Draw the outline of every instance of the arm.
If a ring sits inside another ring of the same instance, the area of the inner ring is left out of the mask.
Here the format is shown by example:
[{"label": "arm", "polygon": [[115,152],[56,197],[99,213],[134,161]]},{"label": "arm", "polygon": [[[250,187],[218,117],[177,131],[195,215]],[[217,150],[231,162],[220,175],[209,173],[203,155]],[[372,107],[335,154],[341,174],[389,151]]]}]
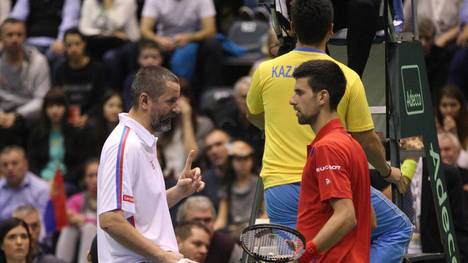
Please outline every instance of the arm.
[{"label": "arm", "polygon": [[35,116],[39,114],[43,99],[46,94],[50,88],[50,77],[49,68],[45,57],[37,55],[38,56],[34,56],[29,68],[28,77],[33,89],[33,98],[28,102],[17,109],[17,113],[28,119]]},{"label": "arm", "polygon": [[79,29],[83,34],[88,36],[93,35],[97,35],[101,33],[99,29],[95,28],[92,23],[92,19],[97,15],[96,12],[99,12],[100,7],[96,5],[91,1],[85,0],[83,3],[81,11],[81,18],[79,22]]},{"label": "arm", "polygon": [[247,118],[253,125],[262,130],[266,129],[265,128],[265,122],[264,113],[256,114],[257,115],[251,114],[248,110],[247,112]]},{"label": "arm", "polygon": [[164,251],[159,247],[139,233],[124,217],[123,211],[119,210],[105,212],[99,215],[99,223],[101,228],[115,240],[127,248],[153,261],[160,262],[177,262],[183,256],[174,252],[168,252]]},{"label": "arm", "polygon": [[136,11],[136,6],[135,1],[123,1],[122,4],[118,5],[114,2],[112,7],[106,8],[105,11],[107,15],[107,16],[115,29],[119,30],[123,28],[126,23],[135,15]]},{"label": "arm", "polygon": [[26,21],[30,11],[29,1],[27,0],[18,0],[12,10],[9,16],[10,17],[18,19],[24,21]]},{"label": "arm", "polygon": [[226,199],[227,198],[222,198],[219,203],[218,214],[214,225],[214,229],[216,230],[221,229],[227,226],[228,216],[228,203]]},{"label": "arm", "polygon": [[181,112],[182,122],[182,133],[183,141],[185,148],[187,156],[190,152],[192,150],[198,151],[198,146],[192,122],[192,110],[191,106],[189,102],[186,97],[180,96],[178,104]]},{"label": "arm", "polygon": [[141,18],[140,29],[142,37],[147,39],[152,40],[159,44],[164,49],[170,51],[174,49],[175,48],[175,44],[172,38],[157,35],[153,30],[155,25],[156,25],[156,18],[144,16]]},{"label": "arm", "polygon": [[409,186],[409,180],[402,180],[402,177],[400,169],[393,167],[389,166],[386,162],[385,157],[385,153],[384,148],[379,138],[373,129],[368,131],[360,132],[351,132],[352,137],[358,141],[363,148],[366,154],[369,163],[377,169],[382,176],[390,175],[385,180],[396,185],[401,193],[406,192]]},{"label": "arm", "polygon": [[58,39],[62,41],[65,31],[73,27],[74,27],[78,26],[80,18],[80,1],[78,0],[65,0],[64,6],[63,9],[63,18],[61,24],[59,28],[59,32]]},{"label": "arm", "polygon": [[[311,241],[307,242],[307,246],[306,251],[303,257],[312,259],[313,253],[310,249],[314,244],[318,253],[328,250],[337,243],[350,231],[357,225],[354,207],[353,203],[351,199],[331,199],[329,202],[333,209],[333,213],[332,215],[325,224]],[[303,261],[303,258],[301,258],[301,262],[311,262],[309,261]]]},{"label": "arm", "polygon": [[447,31],[436,37],[434,41],[435,44],[440,47],[444,47],[450,42],[457,39],[458,34],[460,29],[458,24]]},{"label": "arm", "polygon": [[246,100],[247,110],[247,118],[253,125],[262,130],[264,129],[265,125],[264,107],[263,103],[262,90],[263,85],[262,84],[262,80],[260,76],[260,69],[258,68],[254,73],[252,80],[251,86],[249,89]]},{"label": "arm", "polygon": [[174,38],[176,46],[180,47],[192,42],[200,41],[206,39],[215,35],[216,31],[215,19],[214,16],[212,16],[208,17],[202,18],[201,23],[201,29],[198,31],[191,33],[183,33],[175,35]]}]

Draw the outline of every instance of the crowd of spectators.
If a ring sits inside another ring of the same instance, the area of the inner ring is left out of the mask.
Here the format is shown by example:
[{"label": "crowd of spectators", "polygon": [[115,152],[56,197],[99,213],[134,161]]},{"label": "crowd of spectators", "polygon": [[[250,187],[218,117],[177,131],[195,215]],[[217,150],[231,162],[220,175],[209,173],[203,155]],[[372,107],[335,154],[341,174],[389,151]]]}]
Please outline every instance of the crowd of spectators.
[{"label": "crowd of spectators", "polygon": [[[227,56],[217,34],[226,34],[233,20],[244,19],[241,14],[254,5],[252,1],[192,0],[171,1],[165,0],[0,0],[0,221],[2,227],[0,233],[1,257],[45,258],[34,262],[87,262],[87,254],[96,230],[96,180],[100,152],[107,137],[118,123],[118,114],[128,110],[132,102],[130,91],[135,72],[141,67],[152,65],[165,65],[180,77],[182,89],[178,105],[181,113],[172,122],[172,131],[158,135],[158,153],[168,187],[176,181],[175,177],[183,169],[185,160],[192,149],[197,151],[196,162],[201,166],[206,187],[199,195],[172,209],[179,249],[188,257],[200,262],[238,262],[241,252],[236,242],[240,231],[248,222],[264,146],[263,133],[247,120],[245,99],[252,81],[246,70],[227,68],[223,62]],[[454,216],[459,216],[461,207],[468,208],[468,9],[468,0],[451,0],[451,5],[438,0],[418,1],[418,28],[425,59],[442,157],[450,176],[449,187],[453,197],[451,203]],[[59,168],[65,182],[68,224],[59,235],[45,236],[42,221],[50,194],[50,186]],[[340,27],[365,23],[345,8],[360,8],[350,0],[342,5],[334,2]],[[210,108],[211,112],[203,111],[206,107],[203,95],[226,85],[232,90],[222,102]],[[361,45],[349,58],[359,74],[363,75],[368,53]],[[7,236],[13,234],[22,236],[25,253],[8,252]],[[261,60],[271,58],[278,45],[277,40],[271,35],[263,41],[269,53]],[[404,30],[412,30],[409,1],[404,3]],[[424,209],[425,215],[417,220],[417,228],[437,229],[424,222],[433,214]],[[412,185],[413,194],[419,194],[428,186],[420,179],[419,189]],[[460,224],[468,226],[466,219],[455,218],[457,229],[465,229]],[[379,0],[366,7],[377,13]],[[351,43],[359,46],[359,36],[350,35]],[[424,207],[432,198],[417,196]],[[418,233],[427,238],[439,235],[422,231]],[[235,74],[236,83],[227,82],[230,74]],[[428,177],[419,171],[419,179]]]}]

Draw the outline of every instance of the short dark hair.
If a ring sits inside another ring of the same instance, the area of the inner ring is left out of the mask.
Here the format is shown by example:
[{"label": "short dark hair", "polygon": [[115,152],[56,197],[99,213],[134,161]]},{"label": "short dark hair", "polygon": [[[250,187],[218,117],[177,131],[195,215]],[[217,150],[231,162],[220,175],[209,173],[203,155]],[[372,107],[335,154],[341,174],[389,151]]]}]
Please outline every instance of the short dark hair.
[{"label": "short dark hair", "polygon": [[298,40],[304,44],[318,44],[324,39],[333,21],[333,17],[334,15],[332,3],[328,0],[294,0],[291,6],[291,20]]},{"label": "short dark hair", "polygon": [[346,79],[341,69],[337,64],[332,61],[328,60],[312,60],[304,63],[295,69],[293,75],[295,79],[302,78],[308,78],[307,82],[310,88],[315,92],[326,90],[330,96],[330,100],[329,104],[332,111],[336,111],[339,102],[343,96],[345,92],[346,86]]},{"label": "short dark hair", "polygon": [[190,237],[192,234],[192,228],[196,228],[200,229],[204,231],[210,236],[210,230],[204,225],[198,222],[184,222],[177,225],[176,224],[175,231],[175,235],[183,241]]},{"label": "short dark hair", "polygon": [[160,46],[155,42],[151,40],[147,39],[141,39],[138,43],[138,56],[141,54],[144,49],[154,49],[158,50],[161,54],[162,56],[162,50]]},{"label": "short dark hair", "polygon": [[1,23],[0,28],[0,35],[3,34],[3,29],[6,24],[14,24],[18,23],[23,24],[23,25],[26,31],[26,27],[25,22],[19,19],[10,17],[8,18],[7,18]]},{"label": "short dark hair", "polygon": [[65,39],[68,35],[79,35],[82,41],[86,42],[86,40],[84,36],[81,32],[77,27],[73,27],[68,29],[67,29],[64,34],[63,37],[64,41]]},{"label": "short dark hair", "polygon": [[148,66],[140,68],[136,75],[131,87],[131,90],[133,98],[133,104],[137,109],[139,105],[139,95],[144,92],[148,94],[153,98],[158,98],[165,90],[168,82],[172,82],[179,83],[177,76],[167,69],[163,67],[159,66]]}]

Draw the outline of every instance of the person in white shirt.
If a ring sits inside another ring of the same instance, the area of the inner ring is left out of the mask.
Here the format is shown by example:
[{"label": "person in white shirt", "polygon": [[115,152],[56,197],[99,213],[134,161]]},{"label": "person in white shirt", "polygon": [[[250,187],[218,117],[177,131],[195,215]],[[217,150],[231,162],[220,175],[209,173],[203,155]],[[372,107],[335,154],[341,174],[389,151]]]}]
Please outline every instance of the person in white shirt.
[{"label": "person in white shirt", "polygon": [[171,127],[171,120],[179,111],[177,101],[180,95],[180,86],[177,77],[167,69],[157,66],[140,68],[132,85],[133,105],[129,113],[119,115],[119,123],[110,135],[103,146],[98,173],[98,196],[97,200],[98,226],[98,255],[100,263],[113,262],[166,262],[170,263],[178,261],[184,257],[178,252],[177,243],[168,209],[182,199],[195,192],[203,189],[204,183],[201,179],[199,168],[191,169],[192,159],[195,151],[190,152],[176,186],[166,191],[162,171],[157,158],[156,145],[157,139],[152,135],[157,131],[168,131]]}]

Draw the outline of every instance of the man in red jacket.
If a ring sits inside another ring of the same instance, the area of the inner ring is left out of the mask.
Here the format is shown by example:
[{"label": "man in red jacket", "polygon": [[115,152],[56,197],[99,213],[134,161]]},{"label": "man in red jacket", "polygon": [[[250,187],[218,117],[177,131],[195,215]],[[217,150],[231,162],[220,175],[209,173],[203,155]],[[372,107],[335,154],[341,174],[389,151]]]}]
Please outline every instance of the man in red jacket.
[{"label": "man in red jacket", "polygon": [[338,65],[328,60],[317,60],[304,63],[297,68],[293,75],[296,80],[296,85],[290,103],[294,108],[300,124],[309,124],[317,135],[313,141],[307,148],[308,156],[302,177],[298,211],[297,228],[305,236],[307,243],[305,254],[300,259],[300,263],[321,262],[370,262],[370,252],[371,215],[370,196],[370,179],[368,175],[368,165],[366,156],[361,146],[343,127],[336,113],[338,103],[343,97],[346,87],[346,78]]}]

